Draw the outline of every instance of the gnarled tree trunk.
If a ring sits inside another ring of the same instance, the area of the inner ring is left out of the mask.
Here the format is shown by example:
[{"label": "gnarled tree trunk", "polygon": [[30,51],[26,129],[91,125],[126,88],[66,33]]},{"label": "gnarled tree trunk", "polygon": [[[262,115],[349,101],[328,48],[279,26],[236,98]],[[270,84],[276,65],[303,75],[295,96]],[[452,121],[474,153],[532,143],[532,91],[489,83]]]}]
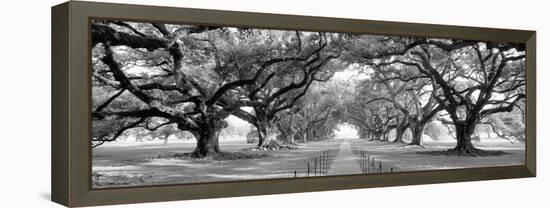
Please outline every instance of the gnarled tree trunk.
[{"label": "gnarled tree trunk", "polygon": [[276,127],[268,122],[260,122],[258,131],[259,140],[258,145],[258,149],[263,150],[275,150],[287,148],[291,148],[290,147],[285,145],[281,145],[277,139],[277,137],[280,133]]},{"label": "gnarled tree trunk", "polygon": [[295,134],[296,133],[292,132],[288,135],[287,142],[288,143],[294,145],[296,144],[295,140],[294,136],[295,138]]},{"label": "gnarled tree trunk", "polygon": [[411,122],[410,129],[411,129],[412,139],[410,145],[416,145],[421,146],[423,145],[423,141],[422,138],[425,126],[426,125],[419,122]]},{"label": "gnarled tree trunk", "polygon": [[258,147],[262,147],[264,144],[268,136],[267,133],[267,129],[266,125],[268,125],[264,122],[260,121],[260,124],[256,127],[258,127]]},{"label": "gnarled tree trunk", "polygon": [[256,116],[258,120],[258,124],[256,125],[258,129],[258,149],[278,149],[280,146],[276,140],[276,136],[277,137],[274,125],[268,120],[266,113],[262,110],[256,109]]},{"label": "gnarled tree trunk", "polygon": [[200,158],[208,156],[214,155],[220,152],[219,141],[219,135],[222,129],[227,127],[227,123],[224,119],[219,117],[215,115],[206,115],[203,120],[204,122],[199,124],[199,129],[192,132],[197,140],[196,148],[191,154],[192,157]]},{"label": "gnarled tree trunk", "polygon": [[403,138],[403,136],[405,132],[408,127],[409,124],[408,123],[406,120],[407,119],[403,119],[396,128],[395,137],[394,142],[404,143]]},{"label": "gnarled tree trunk", "polygon": [[294,142],[295,132],[293,131],[292,124],[292,116],[289,122],[288,127],[289,128],[284,128],[286,127],[279,123],[276,124],[277,128],[279,131],[283,141],[283,144],[288,145],[296,145],[295,140]]},{"label": "gnarled tree trunk", "polygon": [[204,128],[200,131],[194,132],[193,133],[197,140],[196,148],[195,149],[191,154],[192,157],[200,158],[213,155],[218,153],[220,152],[219,143],[219,134],[221,130],[222,129],[211,127],[213,128]]},{"label": "gnarled tree trunk", "polygon": [[396,128],[395,137],[394,141],[392,142],[397,143],[404,143],[403,138],[403,136],[405,132],[406,128]]},{"label": "gnarled tree trunk", "polygon": [[471,137],[475,128],[475,122],[474,124],[468,123],[455,123],[456,134],[457,144],[455,148],[451,149],[451,151],[468,154],[478,151],[473,145],[471,141]]},{"label": "gnarled tree trunk", "polygon": [[376,132],[372,134],[374,135],[373,136],[371,140],[383,141],[382,140],[382,134],[384,133],[380,132]]}]

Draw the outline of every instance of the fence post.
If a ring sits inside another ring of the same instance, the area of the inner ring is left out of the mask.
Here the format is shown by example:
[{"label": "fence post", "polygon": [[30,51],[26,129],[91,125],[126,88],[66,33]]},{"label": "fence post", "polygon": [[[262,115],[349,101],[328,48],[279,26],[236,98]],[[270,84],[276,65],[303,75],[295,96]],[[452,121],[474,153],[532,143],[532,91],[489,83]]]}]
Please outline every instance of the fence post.
[{"label": "fence post", "polygon": [[321,155],[323,154],[319,155],[319,176],[322,176],[323,174],[323,155]]},{"label": "fence post", "polygon": [[328,169],[330,169],[331,163],[331,150],[329,150],[331,149],[327,150],[328,156]]},{"label": "fence post", "polygon": [[364,160],[364,164],[363,165],[365,169],[365,173],[368,173],[368,165],[367,165],[369,161],[369,157],[367,154]]},{"label": "fence post", "polygon": [[363,151],[361,148],[360,153],[360,167],[362,171],[363,173],[364,171],[364,166],[363,162],[364,163]]},{"label": "fence post", "polygon": [[328,171],[328,167],[327,169],[328,165],[328,154],[325,150],[324,155],[324,159],[325,163],[324,167],[325,171],[325,176]]},{"label": "fence post", "polygon": [[362,172],[364,172],[363,162],[362,151],[361,149],[360,156],[360,167]]},{"label": "fence post", "polygon": [[332,150],[329,149],[329,168],[330,170],[332,159]]},{"label": "fence post", "polygon": [[328,152],[325,151],[325,157],[324,155],[325,159],[324,157],[325,163],[325,175],[328,171]]},{"label": "fence post", "polygon": [[369,167],[370,159],[370,155],[367,159],[366,164],[366,172],[368,175],[369,171]]},{"label": "fence post", "polygon": [[382,173],[382,163],[380,160],[379,165],[379,173]]},{"label": "fence post", "polygon": [[324,174],[326,175],[328,169],[327,168],[327,157],[328,159],[326,152],[324,152],[323,154],[324,166],[323,164],[324,170]]},{"label": "fence post", "polygon": [[308,161],[307,166],[307,175],[309,178],[310,174],[310,164]]},{"label": "fence post", "polygon": [[326,157],[325,155],[326,159],[325,157],[326,163],[326,172],[328,173],[330,162],[329,157],[330,159],[330,152],[329,154],[328,150],[325,151]]},{"label": "fence post", "polygon": [[376,169],[375,171],[375,158],[372,158],[371,164],[368,165],[371,167],[371,172],[375,173]]},{"label": "fence post", "polygon": [[393,168],[390,168],[390,172],[393,173]]},{"label": "fence post", "polygon": [[366,154],[363,149],[362,158],[362,167],[364,174],[366,171],[366,164],[365,166],[366,162]]},{"label": "fence post", "polygon": [[297,176],[297,171],[295,169],[294,174],[295,179]]},{"label": "fence post", "polygon": [[365,165],[367,160],[366,153],[367,152],[363,152],[362,159],[362,165],[363,173],[366,173],[367,167],[366,169],[366,165]]},{"label": "fence post", "polygon": [[325,152],[323,152],[321,156],[322,158],[322,173],[324,176],[325,172],[326,166],[325,156]]},{"label": "fence post", "polygon": [[370,159],[370,155],[367,155],[366,164],[365,163],[366,167],[366,171],[368,175],[369,172],[369,167]]},{"label": "fence post", "polygon": [[315,160],[314,165],[314,176],[318,175],[317,174],[317,158],[313,159]]}]

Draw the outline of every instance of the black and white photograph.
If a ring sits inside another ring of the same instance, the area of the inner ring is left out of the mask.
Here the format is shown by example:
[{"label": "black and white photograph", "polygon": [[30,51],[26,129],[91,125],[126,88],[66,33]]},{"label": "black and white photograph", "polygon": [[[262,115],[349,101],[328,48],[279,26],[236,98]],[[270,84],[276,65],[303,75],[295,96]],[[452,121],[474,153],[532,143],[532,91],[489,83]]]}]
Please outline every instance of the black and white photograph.
[{"label": "black and white photograph", "polygon": [[91,88],[91,129],[90,136],[92,189],[286,178],[322,177],[363,174],[392,174],[402,172],[506,166],[520,166],[525,164],[526,64],[525,44],[521,43],[316,31],[134,21],[98,18],[90,20],[89,68]]}]

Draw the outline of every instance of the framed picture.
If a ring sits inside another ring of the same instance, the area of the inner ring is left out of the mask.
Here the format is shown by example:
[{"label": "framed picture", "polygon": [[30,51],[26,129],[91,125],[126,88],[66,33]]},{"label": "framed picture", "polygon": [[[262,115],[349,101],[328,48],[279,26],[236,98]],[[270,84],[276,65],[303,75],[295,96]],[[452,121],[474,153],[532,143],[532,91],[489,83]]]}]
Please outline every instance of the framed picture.
[{"label": "framed picture", "polygon": [[530,31],[315,17],[70,1],[52,8],[52,201],[71,207],[97,205],[253,195],[512,178],[536,176],[535,31]]}]

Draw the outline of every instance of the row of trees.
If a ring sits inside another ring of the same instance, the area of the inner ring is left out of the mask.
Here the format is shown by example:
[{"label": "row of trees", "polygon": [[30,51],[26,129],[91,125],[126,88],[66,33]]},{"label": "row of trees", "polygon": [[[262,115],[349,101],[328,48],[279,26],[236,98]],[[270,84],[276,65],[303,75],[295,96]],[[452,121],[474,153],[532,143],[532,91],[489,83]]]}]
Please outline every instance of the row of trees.
[{"label": "row of trees", "polygon": [[[272,121],[271,135],[277,138],[271,141],[276,145],[281,146],[278,141],[282,141],[283,147],[290,148],[298,142],[302,142],[334,138],[334,132],[341,120],[340,115],[341,109],[337,99],[338,92],[335,87],[336,82],[321,82],[322,84],[317,83],[312,85],[306,94],[289,109],[278,114],[276,119]],[[249,140],[254,141],[258,140],[258,134],[255,126],[249,133]]]},{"label": "row of trees", "polygon": [[[471,135],[478,123],[491,124],[497,129],[504,125],[510,125],[510,119],[504,119],[499,113],[512,111],[522,104],[525,94],[524,46],[519,44],[418,38],[389,37],[327,33],[145,23],[101,20],[92,22],[92,58],[93,124],[92,145],[97,146],[115,140],[130,130],[188,132],[196,138],[197,144],[192,156],[203,157],[220,151],[218,140],[221,130],[228,126],[226,119],[231,115],[250,123],[256,130],[258,147],[273,149],[284,148],[298,141],[303,141],[330,138],[339,123],[346,122],[356,126],[361,135],[388,140],[388,130],[396,129],[396,141],[402,141],[402,136],[406,129],[411,129],[414,144],[421,144],[421,136],[426,124],[437,117],[456,131],[457,147],[453,150],[468,153],[478,151],[471,145]],[[331,79],[336,71],[361,70],[366,78],[353,85]],[[515,137],[519,134],[500,130],[502,136]]]},{"label": "row of trees", "polygon": [[[477,41],[390,37],[378,37],[374,36],[364,37],[358,36],[357,43],[349,46],[350,56],[347,61],[364,66],[363,70],[369,77],[358,84],[355,99],[350,102],[348,109],[350,122],[356,125],[367,136],[372,135],[376,138],[387,134],[390,130],[395,129],[395,142],[401,142],[403,133],[408,127],[411,131],[413,145],[422,145],[422,135],[426,124],[437,118],[451,129],[457,142],[456,147],[450,151],[460,153],[477,153],[481,151],[472,145],[472,135],[479,124],[490,125],[497,135],[512,140],[524,140],[524,124],[515,126],[512,117],[521,117],[516,124],[524,120],[525,76],[525,49],[523,45],[511,43],[496,43]],[[381,140],[387,140],[386,136]]]},{"label": "row of trees", "polygon": [[[218,140],[221,129],[227,127],[226,117],[233,115],[257,127],[259,148],[281,147],[277,141],[277,123],[285,119],[293,120],[292,115],[300,109],[308,110],[307,104],[295,107],[314,82],[326,82],[334,72],[329,63],[340,56],[339,37],[333,34],[308,32],[267,30],[161,24],[153,23],[131,23],[116,21],[93,21],[92,25],[93,99],[93,129],[92,144],[96,146],[117,139],[128,130],[138,128],[155,131],[171,124],[181,131],[190,132],[197,140],[197,145],[192,155],[196,157],[203,157],[220,151]],[[287,127],[286,133],[291,141],[296,131]],[[246,107],[253,108],[252,112],[242,110]]]}]

